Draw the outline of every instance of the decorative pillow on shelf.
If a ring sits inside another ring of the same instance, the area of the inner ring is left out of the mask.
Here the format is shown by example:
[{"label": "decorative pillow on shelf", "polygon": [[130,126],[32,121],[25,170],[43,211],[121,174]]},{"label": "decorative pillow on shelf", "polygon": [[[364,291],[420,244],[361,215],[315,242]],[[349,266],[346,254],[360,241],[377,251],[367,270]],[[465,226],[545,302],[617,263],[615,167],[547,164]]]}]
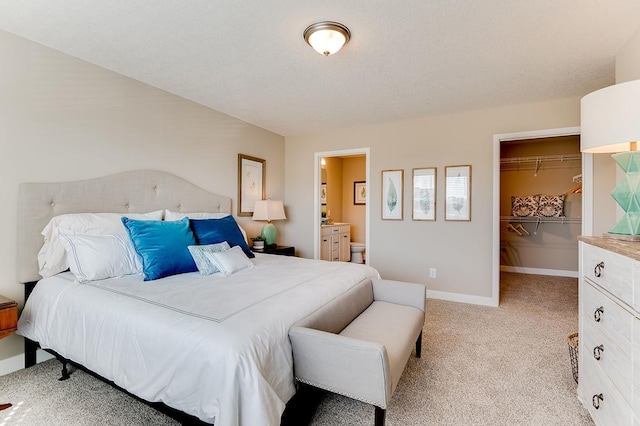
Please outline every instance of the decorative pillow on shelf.
[{"label": "decorative pillow on shelf", "polygon": [[538,212],[539,195],[535,195],[531,196],[522,197],[518,196],[512,196],[511,201],[512,207],[511,216],[519,217],[523,217],[536,216]]},{"label": "decorative pillow on shelf", "polygon": [[79,283],[141,273],[142,268],[128,236],[118,235],[96,235],[76,233],[59,227],[58,236],[65,248],[70,269]]},{"label": "decorative pillow on shelf", "polygon": [[[173,221],[182,219],[186,217],[193,219],[219,219],[224,218],[231,215],[230,213],[210,212],[195,212],[189,213],[175,212],[164,209],[164,221]],[[238,226],[243,236],[245,242],[249,243],[247,237],[245,230],[239,225]]]},{"label": "decorative pillow on shelf", "polygon": [[197,271],[197,267],[188,249],[188,245],[195,245],[195,239],[190,227],[188,218],[177,221],[156,221],[134,220],[123,217],[122,222],[127,230],[136,252],[141,258],[145,281],[155,280],[166,276]]},{"label": "decorative pillow on shelf", "polygon": [[215,266],[205,254],[206,253],[213,253],[225,251],[230,249],[229,244],[225,241],[221,243],[205,245],[198,245],[188,246],[188,249],[192,256],[201,275],[210,275],[219,271],[216,265]]},{"label": "decorative pillow on shelf", "polygon": [[564,217],[564,204],[565,196],[564,194],[558,195],[545,195],[539,194],[538,209],[537,215],[544,217]]},{"label": "decorative pillow on shelf", "polygon": [[250,249],[242,233],[233,216],[230,215],[219,219],[190,219],[191,227],[195,236],[198,245],[203,245],[220,243],[226,240],[231,247],[239,246],[249,258],[256,257]]},{"label": "decorative pillow on shelf", "polygon": [[127,237],[127,233],[120,220],[124,216],[134,219],[161,220],[163,211],[159,210],[153,212],[140,214],[108,213],[79,213],[58,215],[52,218],[41,233],[44,237],[44,243],[38,254],[39,272],[43,277],[51,276],[66,270],[70,267],[63,242],[58,237],[58,230],[62,228],[72,232],[94,235],[119,235]]},{"label": "decorative pillow on shelf", "polygon": [[216,266],[220,273],[227,276],[244,269],[252,269],[254,266],[250,259],[248,258],[240,247],[236,246],[228,250],[220,252],[210,253],[208,252],[204,255],[210,260],[212,264]]}]

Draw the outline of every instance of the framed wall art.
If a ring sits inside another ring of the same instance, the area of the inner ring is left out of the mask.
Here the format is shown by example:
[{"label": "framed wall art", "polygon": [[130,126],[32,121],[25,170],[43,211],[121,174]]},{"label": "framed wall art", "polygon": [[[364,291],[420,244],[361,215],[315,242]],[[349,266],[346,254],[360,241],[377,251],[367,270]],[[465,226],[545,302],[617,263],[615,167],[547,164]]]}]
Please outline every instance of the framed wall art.
[{"label": "framed wall art", "polygon": [[253,216],[255,202],[259,200],[263,200],[265,197],[266,171],[265,160],[238,153],[238,197],[237,216]]},{"label": "framed wall art", "polygon": [[436,221],[436,186],[437,170],[434,166],[427,168],[415,168],[412,170],[413,192],[412,220]]},{"label": "framed wall art", "polygon": [[326,183],[322,183],[321,185],[320,192],[320,201],[322,205],[326,205],[327,199],[327,185]]},{"label": "framed wall art", "polygon": [[450,221],[471,221],[471,165],[462,165],[458,166],[445,166],[445,220]]},{"label": "framed wall art", "polygon": [[366,182],[364,181],[357,181],[355,182],[354,183],[354,205],[365,205],[366,203],[367,196],[366,191]]},{"label": "framed wall art", "polygon": [[404,170],[382,170],[382,220],[403,220],[403,192]]}]

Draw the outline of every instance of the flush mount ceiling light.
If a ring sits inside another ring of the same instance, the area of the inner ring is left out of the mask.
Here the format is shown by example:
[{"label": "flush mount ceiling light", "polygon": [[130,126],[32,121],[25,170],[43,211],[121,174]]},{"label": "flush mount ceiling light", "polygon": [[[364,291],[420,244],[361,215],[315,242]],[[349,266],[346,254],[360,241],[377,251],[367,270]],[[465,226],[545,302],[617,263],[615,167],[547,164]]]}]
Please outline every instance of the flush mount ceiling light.
[{"label": "flush mount ceiling light", "polygon": [[315,50],[319,53],[328,56],[339,51],[350,39],[351,34],[348,28],[342,24],[330,21],[323,21],[311,25],[305,29],[303,36],[307,43]]}]

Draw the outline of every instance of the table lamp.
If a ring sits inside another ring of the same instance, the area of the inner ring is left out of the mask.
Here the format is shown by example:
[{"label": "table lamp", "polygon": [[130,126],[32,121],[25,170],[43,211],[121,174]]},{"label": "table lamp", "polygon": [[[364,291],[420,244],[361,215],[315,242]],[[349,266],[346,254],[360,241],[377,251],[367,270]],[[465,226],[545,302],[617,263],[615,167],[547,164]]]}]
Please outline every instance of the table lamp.
[{"label": "table lamp", "polygon": [[609,237],[633,241],[640,241],[640,154],[637,150],[637,142],[640,138],[640,80],[635,80],[607,87],[591,93],[581,99],[581,151],[589,153],[614,153],[612,157],[625,173],[624,178],[619,181],[611,194],[614,199],[626,213],[609,232]]},{"label": "table lamp", "polygon": [[268,221],[267,222],[262,229],[261,234],[265,241],[266,246],[275,244],[277,233],[277,228],[270,222],[274,220],[281,220],[286,219],[282,201],[277,201],[269,199],[255,202],[254,211],[252,220]]}]

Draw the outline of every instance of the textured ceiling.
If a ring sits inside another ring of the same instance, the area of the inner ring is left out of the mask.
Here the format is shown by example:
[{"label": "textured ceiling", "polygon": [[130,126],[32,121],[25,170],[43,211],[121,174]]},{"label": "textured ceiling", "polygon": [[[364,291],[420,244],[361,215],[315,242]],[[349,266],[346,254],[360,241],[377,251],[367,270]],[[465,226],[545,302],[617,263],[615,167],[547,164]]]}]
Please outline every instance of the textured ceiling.
[{"label": "textured ceiling", "polygon": [[[518,103],[582,95],[614,83],[614,61],[616,53],[640,26],[640,0],[349,0],[326,1],[310,0],[186,0],[3,0],[0,4],[0,28],[283,135],[315,132],[319,130]],[[323,58],[304,43],[302,32],[309,24],[322,20],[336,20],[350,27],[352,39],[339,53]]]}]

